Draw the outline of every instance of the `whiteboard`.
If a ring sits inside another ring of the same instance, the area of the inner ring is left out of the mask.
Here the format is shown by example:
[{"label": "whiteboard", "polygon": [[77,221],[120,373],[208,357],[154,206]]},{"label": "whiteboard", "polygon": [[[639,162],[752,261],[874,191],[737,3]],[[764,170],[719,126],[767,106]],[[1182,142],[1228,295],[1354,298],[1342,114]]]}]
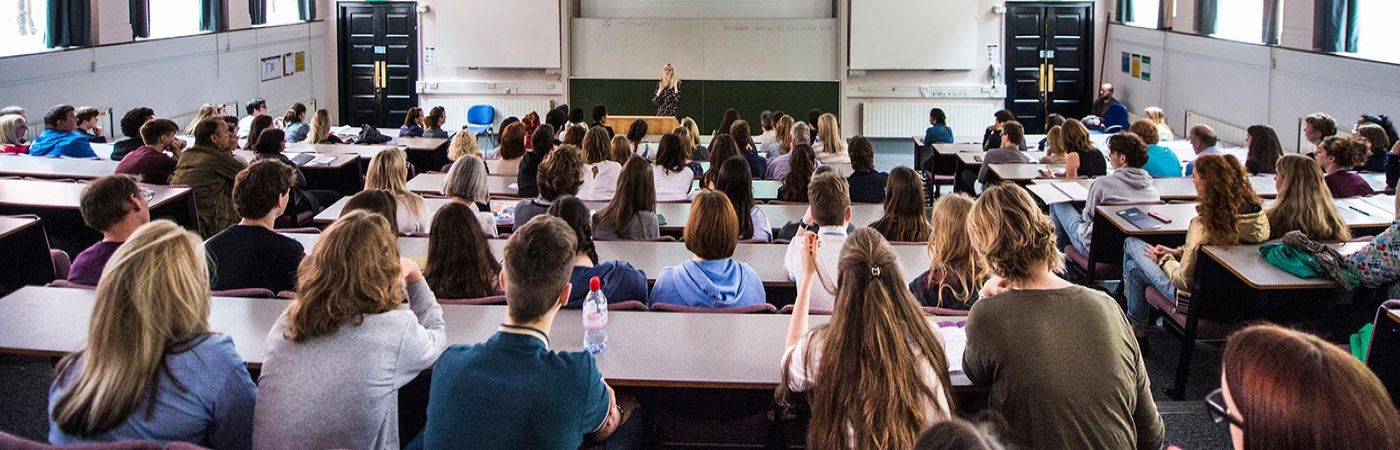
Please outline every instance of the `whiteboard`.
[{"label": "whiteboard", "polygon": [[836,79],[837,19],[618,19],[576,18],[571,20],[571,61],[575,78],[657,79],[663,64],[672,63],[681,79],[732,80],[781,80],[808,81]]},{"label": "whiteboard", "polygon": [[854,70],[972,70],[977,61],[978,39],[978,0],[947,0],[936,2],[924,0],[851,1],[850,68]]},{"label": "whiteboard", "polygon": [[453,67],[531,68],[557,69],[561,67],[561,42],[559,1],[554,0],[448,0],[432,2],[435,19],[434,36],[426,41],[437,48],[437,65]]}]

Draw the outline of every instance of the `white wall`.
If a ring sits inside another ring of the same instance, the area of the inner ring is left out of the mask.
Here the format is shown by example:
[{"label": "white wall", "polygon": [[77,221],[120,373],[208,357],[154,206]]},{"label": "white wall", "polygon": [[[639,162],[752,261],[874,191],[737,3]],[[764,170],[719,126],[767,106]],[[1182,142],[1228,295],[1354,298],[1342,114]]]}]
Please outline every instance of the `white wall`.
[{"label": "white wall", "polygon": [[1343,128],[1348,128],[1361,113],[1398,114],[1400,106],[1400,66],[1339,56],[1229,41],[1188,34],[1114,25],[1109,30],[1108,50],[1111,62],[1123,51],[1153,56],[1152,81],[1135,79],[1113,67],[1106,72],[1105,80],[1117,84],[1119,97],[1136,113],[1149,106],[1162,106],[1172,126],[1179,130],[1184,124],[1184,113],[1189,110],[1241,127],[1257,123],[1269,124],[1275,128],[1286,148],[1293,150],[1298,139],[1298,119],[1319,110],[1334,115]]}]

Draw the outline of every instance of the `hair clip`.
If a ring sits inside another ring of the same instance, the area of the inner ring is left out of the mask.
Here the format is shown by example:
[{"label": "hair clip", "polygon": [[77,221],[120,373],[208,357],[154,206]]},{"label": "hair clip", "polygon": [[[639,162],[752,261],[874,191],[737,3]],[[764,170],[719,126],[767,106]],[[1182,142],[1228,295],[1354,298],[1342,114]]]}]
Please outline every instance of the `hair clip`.
[{"label": "hair clip", "polygon": [[879,277],[881,273],[881,271],[880,267],[876,266],[875,266],[871,268],[871,276],[872,278]]}]

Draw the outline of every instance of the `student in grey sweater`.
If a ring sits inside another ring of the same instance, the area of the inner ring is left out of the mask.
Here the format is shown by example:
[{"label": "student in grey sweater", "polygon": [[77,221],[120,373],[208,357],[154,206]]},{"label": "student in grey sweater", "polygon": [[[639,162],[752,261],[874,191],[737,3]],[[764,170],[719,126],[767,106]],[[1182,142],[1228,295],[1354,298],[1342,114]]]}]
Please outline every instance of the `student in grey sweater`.
[{"label": "student in grey sweater", "polygon": [[1147,161],[1147,145],[1138,137],[1132,133],[1121,132],[1109,138],[1109,162],[1115,171],[1106,176],[1095,179],[1089,187],[1086,202],[1082,212],[1075,209],[1070,202],[1050,204],[1051,217],[1056,225],[1056,245],[1060,250],[1072,244],[1082,255],[1088,255],[1092,236],[1093,219],[1096,206],[1103,205],[1140,204],[1160,202],[1160,196],[1151,176],[1143,167]]},{"label": "student in grey sweater", "polygon": [[[346,448],[366,449],[398,449],[400,440],[398,434],[398,389],[435,363],[445,346],[443,312],[415,263],[398,257],[394,228],[381,216],[357,210],[341,217],[326,233],[303,262],[297,300],[290,305],[270,331],[260,381],[262,396],[254,412],[254,447],[261,449]],[[401,307],[406,286],[409,309]],[[336,258],[345,254],[356,255],[352,258]]]},{"label": "student in grey sweater", "polygon": [[1017,163],[1031,163],[1030,158],[1025,155],[1021,149],[1024,148],[1024,128],[1017,121],[1011,121],[1002,124],[1001,143],[1000,148],[992,149],[983,154],[982,163],[977,179],[978,183],[985,185],[987,181],[990,164]]}]

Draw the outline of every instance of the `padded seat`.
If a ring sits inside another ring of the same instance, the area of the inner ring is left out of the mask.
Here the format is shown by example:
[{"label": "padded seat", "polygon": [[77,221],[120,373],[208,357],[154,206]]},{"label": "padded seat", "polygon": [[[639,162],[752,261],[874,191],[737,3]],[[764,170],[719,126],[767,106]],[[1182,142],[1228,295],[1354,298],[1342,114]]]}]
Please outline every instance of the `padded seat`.
[{"label": "padded seat", "polygon": [[[832,309],[820,308],[809,307],[809,315],[832,315]],[[795,311],[795,306],[790,304],[782,307],[779,312],[783,314],[791,314]]]},{"label": "padded seat", "polygon": [[727,307],[709,308],[677,305],[662,303],[657,303],[650,306],[650,311],[669,312],[706,313],[733,314],[760,313],[775,313],[779,310],[773,305],[766,303],[737,307]]},{"label": "padded seat", "polygon": [[210,296],[221,297],[257,298],[277,298],[277,294],[270,290],[263,288],[244,288],[242,289],[234,289],[218,291],[212,291]]},{"label": "padded seat", "polygon": [[[1151,306],[1168,318],[1180,329],[1185,329],[1187,316],[1176,311],[1174,299],[1168,298],[1153,286],[1147,286],[1146,291],[1146,299]],[[1224,340],[1233,328],[1230,324],[1198,318],[1196,340]]]},{"label": "padded seat", "polygon": [[[1119,264],[1100,262],[1095,265],[1094,273],[1090,276],[1095,280],[1116,280],[1121,279],[1123,272],[1122,266]],[[1088,256],[1081,253],[1072,245],[1064,247],[1063,252],[1067,261],[1071,262],[1083,272],[1088,274],[1089,260]]]}]

